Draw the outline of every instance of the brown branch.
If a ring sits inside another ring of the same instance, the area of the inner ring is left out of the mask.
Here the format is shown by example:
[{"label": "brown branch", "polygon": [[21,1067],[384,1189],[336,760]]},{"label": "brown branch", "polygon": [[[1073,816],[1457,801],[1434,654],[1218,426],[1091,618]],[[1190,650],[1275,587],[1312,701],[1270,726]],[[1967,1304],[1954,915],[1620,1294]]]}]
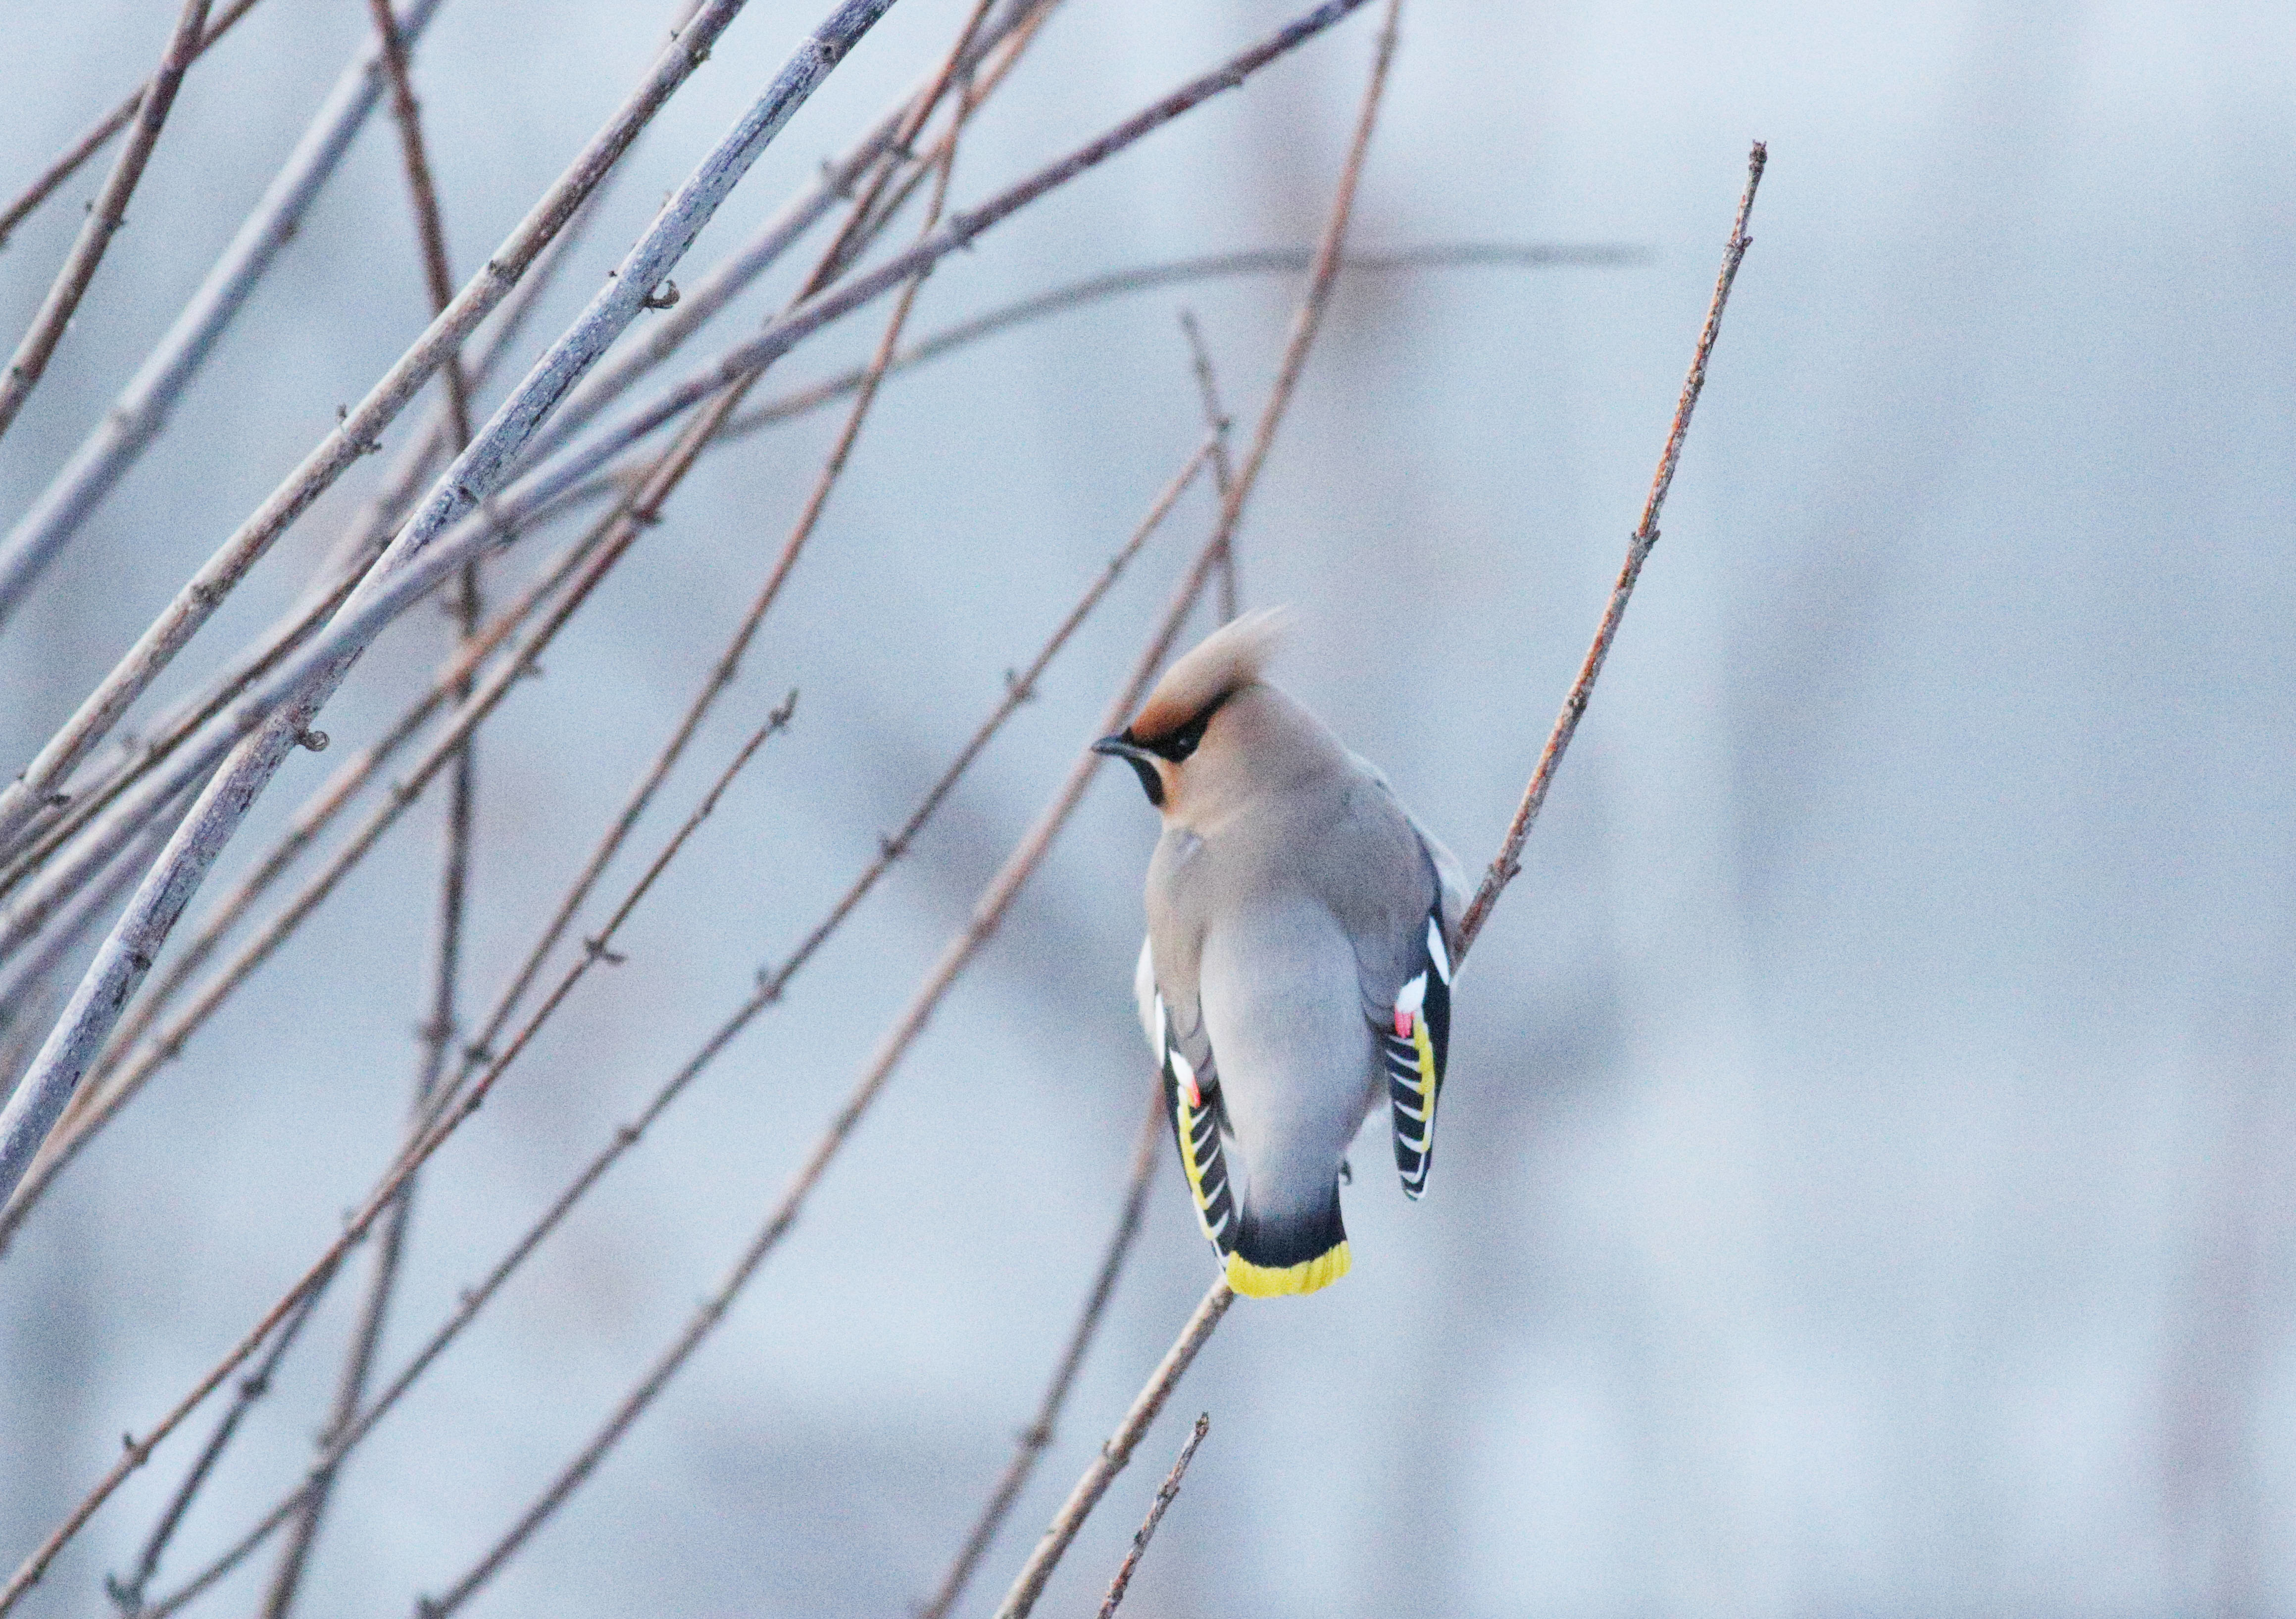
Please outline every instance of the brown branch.
[{"label": "brown branch", "polygon": [[[140,86],[87,130],[0,214],[0,249],[4,249],[13,230],[139,112],[150,86]],[[259,0],[237,0],[207,25],[192,53],[194,62],[258,4]]]},{"label": "brown branch", "polygon": [[[1513,826],[1462,924],[1453,953],[1455,964],[1462,961],[1499,892],[1519,867],[1514,864],[1545,790],[1585,707],[1640,566],[1658,538],[1657,520],[1674,473],[1733,280],[1751,239],[1744,231],[1766,158],[1766,147],[1758,142],[1751,150],[1747,183],[1725,252],[1723,266],[1644,510],[1629,550],[1627,568],[1611,598],[1587,660],[1573,686]],[[1082,1477],[996,1615],[998,1619],[1023,1619],[1062,1553],[1210,1332],[1234,1296],[1224,1275],[1214,1282],[1182,1334],[1144,1389],[1123,1424]],[[1394,0],[1390,0],[1389,38],[1392,36]]]},{"label": "brown branch", "polygon": [[[68,1113],[0,1216],[0,1252],[62,1171],[262,964],[278,949],[416,801],[440,770],[453,766],[462,742],[526,675],[611,565],[596,555],[619,513],[565,550],[513,605],[463,648],[433,684],[384,736],[350,760],[296,813],[282,840],[212,908],[164,978],[138,1002],[108,1046],[81,1106]],[[447,730],[317,872],[204,982],[184,1012],[153,1033],[159,1015],[259,898],[470,677],[480,661],[534,610],[554,601],[545,620],[454,714]]]},{"label": "brown branch", "polygon": [[599,960],[611,958],[611,941],[718,802],[732,778],[767,738],[786,725],[793,711],[795,694],[773,714],[660,851],[511,1047],[491,1064],[452,1113],[438,1121],[405,1151],[368,1199],[345,1220],[340,1235],[240,1341],[142,1438],[124,1437],[122,1456],[22,1565],[0,1598],[3,1614],[42,1577],[55,1557],[132,1474],[148,1462],[151,1453],[250,1356],[284,1317],[328,1276],[349,1249],[365,1239],[406,1184],[462,1122],[479,1108],[496,1080],[521,1055],[534,1033]]},{"label": "brown branch", "polygon": [[1209,1413],[1201,1413],[1165,1482],[1159,1490],[1128,1552],[1116,1574],[1099,1613],[1099,1619],[1111,1619],[1119,1607],[1149,1542],[1178,1490],[1186,1469],[1209,1429]]},{"label": "brown branch", "polygon": [[[879,1046],[857,1083],[785,1190],[783,1196],[718,1287],[594,1435],[496,1545],[445,1595],[422,1606],[425,1619],[450,1612],[476,1590],[586,1479],[723,1319],[751,1277],[794,1223],[807,1200],[955,983],[988,941],[1079,802],[1101,759],[1087,747],[1080,754],[1055,797],[988,885],[968,922],[951,941]],[[1210,576],[1218,547],[1209,543],[1199,554],[1155,635],[1094,735],[1118,726],[1138,703]]]},{"label": "brown branch", "polygon": [[[407,178],[425,278],[434,316],[445,312],[457,290],[449,272],[442,217],[426,152],[418,104],[413,91],[406,44],[389,0],[369,0],[369,8],[379,40],[381,62],[390,87],[394,120],[400,137],[402,161]],[[472,435],[466,379],[458,347],[446,356],[442,367],[455,451],[468,444]]]},{"label": "brown branch", "polygon": [[182,1519],[251,1407],[269,1392],[277,1368],[327,1290],[324,1280],[310,1291],[287,1318],[269,1350],[250,1376],[242,1381],[234,1400],[176,1491],[143,1548],[133,1574],[125,1581],[108,1574],[104,1582],[107,1593],[128,1619],[136,1619],[144,1613],[143,1596]]},{"label": "brown branch", "polygon": [[1644,509],[1598,629],[1562,708],[1501,845],[1462,916],[1454,949],[1455,962],[1464,957],[1500,894],[1521,869],[1520,855],[1561,760],[1580,721],[1644,562],[1660,537],[1659,523],[1734,281],[1751,239],[1745,231],[1767,158],[1766,144],[1757,142],[1751,149],[1747,178],[1708,310]]},{"label": "brown branch", "polygon": [[114,234],[126,224],[126,207],[144,173],[170,111],[183,76],[199,49],[209,0],[185,0],[161,59],[141,99],[130,136],[33,321],[0,380],[0,434],[5,434],[43,374],[95,273]]},{"label": "brown branch", "polygon": [[996,1619],[1019,1619],[1031,1610],[1057,1562],[1118,1473],[1121,1471],[1190,1364],[1212,1334],[1235,1296],[1224,1276],[1216,1279],[1109,1441],[1104,1443],[1055,1517],[998,1611]]},{"label": "brown branch", "polygon": [[[1225,502],[1233,485],[1234,474],[1226,448],[1231,421],[1223,406],[1211,358],[1193,310],[1182,309],[1178,318],[1191,352],[1193,367],[1207,422],[1215,435],[1214,481],[1218,496]],[[1219,620],[1224,623],[1233,620],[1240,610],[1240,589],[1233,540],[1223,553],[1220,568]]]},{"label": "brown branch", "polygon": [[1160,1082],[1151,1089],[1148,1110],[1138,1138],[1118,1224],[1105,1248],[1095,1282],[1032,1421],[1020,1434],[1018,1446],[933,1598],[918,1610],[916,1619],[947,1619],[1043,1455],[1055,1437],[1056,1424],[1138,1233],[1166,1122]]}]

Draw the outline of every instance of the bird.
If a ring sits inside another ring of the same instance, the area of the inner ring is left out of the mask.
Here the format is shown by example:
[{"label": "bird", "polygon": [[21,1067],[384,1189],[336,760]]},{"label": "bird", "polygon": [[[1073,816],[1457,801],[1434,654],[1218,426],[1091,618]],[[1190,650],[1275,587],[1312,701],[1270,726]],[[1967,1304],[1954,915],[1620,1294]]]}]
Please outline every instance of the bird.
[{"label": "bird", "polygon": [[1349,1273],[1351,1261],[1339,1197],[1349,1146],[1382,1097],[1390,1108],[1395,1162],[1406,1197],[1424,1192],[1448,1049],[1453,963],[1464,892],[1456,859],[1400,802],[1385,777],[1304,706],[1262,678],[1291,621],[1286,608],[1243,614],[1214,632],[1169,667],[1126,727],[1092,745],[1131,766],[1163,826],[1145,875],[1147,927],[1134,985],[1196,1215],[1235,1293],[1255,1298],[1315,1293]]}]

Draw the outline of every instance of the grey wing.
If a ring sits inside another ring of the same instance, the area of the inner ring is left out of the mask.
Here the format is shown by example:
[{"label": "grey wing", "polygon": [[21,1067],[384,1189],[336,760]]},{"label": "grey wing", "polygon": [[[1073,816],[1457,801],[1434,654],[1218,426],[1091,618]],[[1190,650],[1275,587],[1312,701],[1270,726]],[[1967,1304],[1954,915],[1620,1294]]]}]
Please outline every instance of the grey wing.
[{"label": "grey wing", "polygon": [[1217,1069],[1198,1005],[1183,1008],[1192,1026],[1184,1031],[1158,987],[1151,940],[1145,940],[1136,971],[1135,989],[1143,1024],[1160,1070],[1166,1107],[1195,1210],[1205,1235],[1224,1255],[1234,1248],[1237,1231],[1234,1196],[1221,1138],[1225,1117]]}]

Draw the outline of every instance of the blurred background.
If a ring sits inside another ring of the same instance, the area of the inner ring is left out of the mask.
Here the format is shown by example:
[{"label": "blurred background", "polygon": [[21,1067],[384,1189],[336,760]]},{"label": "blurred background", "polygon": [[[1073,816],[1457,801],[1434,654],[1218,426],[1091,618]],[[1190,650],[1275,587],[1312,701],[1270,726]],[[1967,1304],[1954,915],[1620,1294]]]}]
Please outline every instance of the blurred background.
[{"label": "blurred background", "polygon": [[[1356,1271],[1300,1303],[1240,1305],[1062,1566],[1044,1612],[1095,1602],[1191,1418],[1211,1432],[1128,1599],[1128,1613],[1497,1615],[2284,1613],[2296,1604],[2296,79],[2279,6],[1763,4],[1451,7],[1414,0],[1359,202],[1365,250],[1473,241],[1636,244],[1614,267],[1467,268],[1344,283],[1240,543],[1246,604],[1295,604],[1304,620],[1278,678],[1380,765],[1472,869],[1489,859],[1592,628],[1638,510],[1710,289],[1751,137],[1770,143],[1754,238],[1656,551],[1588,719],[1508,894],[1460,982],[1441,1149],[1427,1200],[1408,1206],[1368,1136],[1347,1200]],[[931,1591],[1029,1417],[1115,1219],[1148,1076],[1128,991],[1154,818],[1111,768],[725,1327],[480,1605],[485,1612],[898,1615]],[[620,886],[767,708],[800,692],[791,728],[767,748],[594,974],[423,1180],[383,1363],[392,1367],[874,852],[1202,433],[1177,313],[1199,316],[1237,415],[1256,413],[1299,292],[1296,277],[1162,290],[1038,322],[889,383],[818,536]],[[1211,514],[1192,495],[908,859],[767,1017],[676,1107],[377,1434],[344,1476],[308,1594],[314,1611],[406,1611],[508,1525],[718,1281],[1091,727]],[[302,1270],[387,1160],[401,1128],[426,980],[439,810],[431,801],[72,1168],[0,1266],[0,1553],[10,1566]],[[377,118],[160,440],[0,637],[0,764],[17,769],[177,587],[422,328],[427,312],[396,143]],[[833,411],[716,452],[481,738],[470,999],[483,1004],[682,710],[787,530],[839,421]],[[1315,238],[1360,94],[1376,22],[1370,9],[958,255],[926,284],[914,332],[1086,274]],[[190,75],[144,183],[49,376],[0,451],[0,511],[12,522],[100,416],[195,285],[359,43],[365,7],[269,0]],[[504,234],[621,97],[655,51],[667,12],[570,0],[449,0],[415,58],[458,275]],[[1275,27],[1285,8],[1070,0],[981,119],[953,196],[984,196]],[[1056,1441],[962,1610],[987,1612],[1212,1274],[1168,1146],[1144,1231]],[[157,60],[176,8],[160,4],[0,8],[0,188],[12,189]],[[538,353],[823,5],[755,3],[668,108],[519,353]],[[961,0],[905,0],[824,88],[734,194],[687,265],[698,273],[939,57]],[[353,1297],[333,1296],[185,1524],[168,1568],[224,1545],[308,1464]],[[176,1440],[88,1529],[27,1607],[103,1612],[206,1425]],[[286,606],[371,486],[378,461],[332,494],[253,575],[165,688],[181,691]],[[327,711],[338,745],[364,741],[429,674],[451,629],[415,614]],[[0,252],[0,331],[29,322],[107,159]],[[299,756],[265,800],[233,860],[244,862],[341,756]],[[775,374],[778,388],[865,357],[881,314],[846,323]],[[789,292],[795,259],[691,351],[725,345]],[[201,1612],[258,1600],[266,1557]]]}]

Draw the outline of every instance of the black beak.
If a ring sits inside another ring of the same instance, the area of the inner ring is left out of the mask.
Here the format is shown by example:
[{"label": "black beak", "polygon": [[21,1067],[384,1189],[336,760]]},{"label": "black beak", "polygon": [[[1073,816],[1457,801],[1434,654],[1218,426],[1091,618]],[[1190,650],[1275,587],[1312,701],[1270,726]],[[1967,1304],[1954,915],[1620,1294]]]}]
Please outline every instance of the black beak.
[{"label": "black beak", "polygon": [[1147,749],[1130,740],[1126,733],[1119,733],[1097,739],[1091,746],[1095,753],[1124,759],[1135,770],[1152,805],[1160,808],[1164,798],[1162,780],[1156,766],[1155,756]]}]

